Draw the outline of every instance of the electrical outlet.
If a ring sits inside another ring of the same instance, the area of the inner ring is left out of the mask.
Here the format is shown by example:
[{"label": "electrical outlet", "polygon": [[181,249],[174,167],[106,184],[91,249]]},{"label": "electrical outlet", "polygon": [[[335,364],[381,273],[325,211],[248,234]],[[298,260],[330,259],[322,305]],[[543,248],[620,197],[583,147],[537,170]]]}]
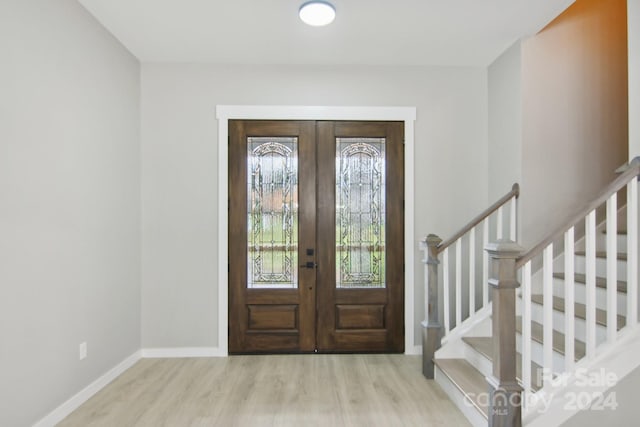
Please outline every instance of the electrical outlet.
[{"label": "electrical outlet", "polygon": [[86,358],[87,356],[87,344],[86,342],[82,342],[79,346],[79,360],[82,360]]}]

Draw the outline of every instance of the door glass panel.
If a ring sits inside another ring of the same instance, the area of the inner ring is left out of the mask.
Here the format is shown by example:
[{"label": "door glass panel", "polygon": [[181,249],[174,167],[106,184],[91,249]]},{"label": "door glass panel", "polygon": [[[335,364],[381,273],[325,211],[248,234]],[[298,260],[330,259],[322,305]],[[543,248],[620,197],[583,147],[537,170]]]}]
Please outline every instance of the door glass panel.
[{"label": "door glass panel", "polygon": [[297,145],[298,141],[296,137],[248,137],[247,197],[248,259],[247,265],[248,273],[247,288],[297,288],[298,206],[298,158]]},{"label": "door glass panel", "polygon": [[385,288],[385,138],[336,138],[336,286],[340,288]]}]

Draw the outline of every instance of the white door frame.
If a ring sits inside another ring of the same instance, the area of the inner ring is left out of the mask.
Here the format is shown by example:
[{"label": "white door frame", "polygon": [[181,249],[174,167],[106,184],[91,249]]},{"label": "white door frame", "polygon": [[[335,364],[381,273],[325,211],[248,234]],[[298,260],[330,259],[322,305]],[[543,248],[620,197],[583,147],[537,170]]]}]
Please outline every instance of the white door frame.
[{"label": "white door frame", "polygon": [[309,106],[260,106],[218,105],[215,110],[218,121],[218,345],[217,354],[228,356],[228,269],[224,267],[230,262],[228,258],[228,121],[234,119],[257,120],[315,120],[386,121],[404,121],[405,147],[404,153],[405,211],[404,215],[405,245],[405,302],[404,306],[405,320],[405,354],[420,354],[420,346],[414,346],[414,329],[416,322],[414,318],[414,262],[416,247],[414,240],[414,124],[416,117],[416,107],[331,107]]}]

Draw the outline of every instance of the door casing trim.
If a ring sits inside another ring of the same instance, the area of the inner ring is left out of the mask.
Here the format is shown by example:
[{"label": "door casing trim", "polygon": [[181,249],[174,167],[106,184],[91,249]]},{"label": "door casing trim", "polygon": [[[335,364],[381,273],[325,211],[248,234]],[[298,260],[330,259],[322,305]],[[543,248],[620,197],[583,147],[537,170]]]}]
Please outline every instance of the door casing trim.
[{"label": "door casing trim", "polygon": [[328,120],[337,121],[341,120],[362,121],[404,121],[405,148],[404,152],[405,166],[404,172],[405,194],[404,229],[405,235],[405,283],[404,290],[405,354],[420,354],[421,348],[413,343],[416,323],[414,316],[414,268],[416,245],[414,238],[414,160],[414,123],[416,119],[416,107],[368,107],[346,106],[269,106],[247,105],[217,105],[216,110],[216,117],[218,121],[218,336],[218,354],[228,356],[228,269],[223,266],[229,263],[228,250],[228,121],[233,119],[244,120]]}]

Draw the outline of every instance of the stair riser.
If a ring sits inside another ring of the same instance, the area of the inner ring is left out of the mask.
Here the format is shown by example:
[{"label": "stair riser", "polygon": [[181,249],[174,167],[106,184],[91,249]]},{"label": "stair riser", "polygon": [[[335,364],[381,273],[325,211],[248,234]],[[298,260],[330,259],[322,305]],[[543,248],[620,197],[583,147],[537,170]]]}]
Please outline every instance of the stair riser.
[{"label": "stair riser", "polygon": [[[586,322],[583,318],[574,317],[574,333],[577,340],[584,342],[586,341]],[[562,312],[554,310],[553,313],[553,325],[554,329],[564,334],[565,332],[565,314]],[[532,306],[532,320],[540,324],[544,324],[544,314],[542,305],[533,303]],[[596,340],[599,345],[606,340],[606,327],[596,324]]]},{"label": "stair riser", "polygon": [[482,427],[487,427],[487,418],[474,407],[469,405],[465,400],[465,396],[449,378],[444,372],[443,373],[437,365],[435,368],[435,380],[441,387],[453,402],[461,411],[473,426]]},{"label": "stair riser", "polygon": [[[607,290],[596,286],[596,307],[605,311],[607,307]],[[576,302],[586,304],[586,285],[582,283],[576,282],[574,288],[574,297]],[[621,315],[625,315],[627,302],[625,293],[616,292],[617,304],[617,313]],[[559,297],[564,298],[565,294],[565,280],[555,278],[553,290],[554,295]]]},{"label": "stair riser", "polygon": [[[531,345],[531,350],[532,362],[534,362],[540,366],[544,366],[543,348],[542,344],[532,340]],[[554,351],[553,354],[553,366],[552,368],[553,372],[564,372],[564,355]],[[522,354],[522,336],[518,333],[516,336],[516,341],[517,351]]]},{"label": "stair riser", "polygon": [[[626,260],[617,260],[616,262],[617,280],[626,281],[627,279],[627,264]],[[586,257],[581,255],[575,255],[575,272],[578,273],[586,274]],[[596,258],[596,276],[602,277],[606,277],[606,273],[607,269],[606,264],[606,258]]]},{"label": "stair riser", "polygon": [[476,350],[468,344],[464,343],[464,351],[465,359],[473,366],[485,376],[489,376],[492,375],[493,369],[492,361]]},{"label": "stair riser", "polygon": [[[616,239],[616,244],[618,252],[627,253],[627,234],[617,234]],[[605,250],[607,245],[606,240],[606,233],[597,233],[596,246],[597,250]]]}]

